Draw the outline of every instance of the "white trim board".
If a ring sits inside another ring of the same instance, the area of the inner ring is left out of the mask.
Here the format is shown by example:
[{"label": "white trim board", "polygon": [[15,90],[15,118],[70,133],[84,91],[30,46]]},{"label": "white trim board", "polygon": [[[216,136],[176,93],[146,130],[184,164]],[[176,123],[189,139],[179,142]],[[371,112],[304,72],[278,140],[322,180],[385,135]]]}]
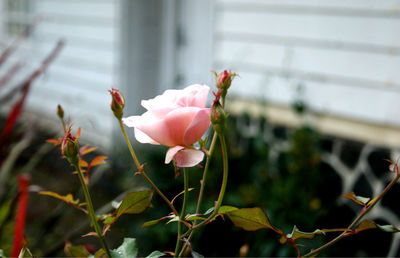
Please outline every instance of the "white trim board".
[{"label": "white trim board", "polygon": [[249,115],[257,117],[264,116],[272,123],[293,127],[299,126],[305,123],[309,123],[321,133],[358,141],[365,142],[378,146],[382,146],[392,148],[400,148],[400,128],[392,126],[348,119],[337,116],[310,111],[308,115],[303,118],[296,114],[291,108],[283,106],[271,104],[263,104],[258,101],[233,98],[228,100],[227,105],[228,112],[234,115],[242,114],[246,111]]}]

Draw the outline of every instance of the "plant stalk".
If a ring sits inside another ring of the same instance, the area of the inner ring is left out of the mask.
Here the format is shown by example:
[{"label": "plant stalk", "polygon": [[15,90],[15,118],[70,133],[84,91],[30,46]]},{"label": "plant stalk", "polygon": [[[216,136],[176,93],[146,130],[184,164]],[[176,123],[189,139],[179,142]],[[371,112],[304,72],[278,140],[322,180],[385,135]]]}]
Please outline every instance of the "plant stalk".
[{"label": "plant stalk", "polygon": [[118,119],[120,127],[124,137],[127,144],[132,157],[136,166],[139,171],[139,172],[145,179],[153,188],[168,205],[176,216],[180,216],[179,215],[175,208],[169,200],[153,182],[147,175],[144,170],[139,161],[134,151],[126,132],[121,119]]},{"label": "plant stalk", "polygon": [[88,187],[85,182],[85,180],[80,167],[79,164],[74,164],[75,169],[77,170],[79,179],[82,186],[85,197],[88,210],[89,216],[91,220],[98,237],[100,240],[104,249],[108,256],[109,257],[111,257],[111,254],[103,235],[99,225],[97,221],[93,207],[93,206]]},{"label": "plant stalk", "polygon": [[[223,177],[220,191],[218,199],[213,212],[212,213],[209,217],[200,223],[195,225],[180,237],[183,238],[189,235],[190,234],[191,236],[193,232],[209,222],[213,219],[214,219],[217,214],[222,203],[224,197],[227,184],[228,176],[228,158],[226,145],[225,138],[223,135],[219,135],[220,145],[221,143],[221,148],[223,163]],[[182,249],[179,255],[180,256],[182,255],[187,246],[186,244]]]},{"label": "plant stalk", "polygon": [[183,219],[184,219],[186,211],[187,202],[188,194],[189,176],[186,168],[183,168],[184,174],[184,195],[182,207],[180,216],[178,223],[178,230],[176,246],[175,250],[174,257],[181,257],[181,253],[180,252],[178,256],[178,253],[181,247],[182,241],[181,242],[182,226],[184,224],[179,220]]}]

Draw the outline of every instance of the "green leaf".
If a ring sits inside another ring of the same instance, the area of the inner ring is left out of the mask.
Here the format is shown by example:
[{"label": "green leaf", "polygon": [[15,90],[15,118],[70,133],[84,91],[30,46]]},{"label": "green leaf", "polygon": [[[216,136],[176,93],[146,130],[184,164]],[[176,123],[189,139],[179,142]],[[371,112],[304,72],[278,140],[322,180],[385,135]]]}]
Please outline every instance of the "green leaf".
[{"label": "green leaf", "polygon": [[239,227],[247,231],[254,231],[259,230],[265,228],[271,229],[277,232],[282,232],[276,229],[271,225],[267,216],[261,208],[256,207],[254,208],[246,208],[234,210],[226,213],[236,227]]},{"label": "green leaf", "polygon": [[157,220],[153,220],[149,221],[146,222],[141,225],[141,228],[152,226],[156,224],[160,221],[158,218]]},{"label": "green leaf", "polygon": [[[12,199],[5,201],[3,205],[1,205],[0,210],[0,225],[4,223],[4,222],[7,218],[7,217],[10,212],[11,205],[12,203]],[[0,256],[1,258],[1,254],[0,252]]]},{"label": "green leaf", "polygon": [[291,233],[286,235],[286,237],[283,237],[280,239],[280,243],[283,244],[287,242],[287,239],[297,240],[298,239],[312,239],[317,235],[325,235],[325,233],[332,232],[337,232],[352,231],[348,229],[316,229],[315,231],[311,232],[306,232],[300,231],[295,225]]},{"label": "green leaf", "polygon": [[180,217],[179,219],[179,216],[176,216],[174,217],[167,222],[166,224],[168,224],[172,222],[176,222],[179,221]]},{"label": "green leaf", "polygon": [[118,209],[120,206],[122,202],[123,201],[118,202],[116,201],[112,201],[111,205],[114,209]]},{"label": "green leaf", "polygon": [[0,257],[4,257],[5,258],[4,253],[4,252],[1,248],[0,251]]},{"label": "green leaf", "polygon": [[126,195],[118,209],[116,216],[117,218],[121,216],[123,214],[138,214],[142,212],[148,207],[149,207],[153,194],[153,192],[148,190],[144,190],[144,191],[131,192]]},{"label": "green leaf", "polygon": [[[29,249],[25,246],[24,245],[21,249],[21,250],[19,254],[18,258],[32,258],[33,256]],[[0,257],[4,257],[1,254],[0,252]]]},{"label": "green leaf", "polygon": [[165,255],[165,254],[159,251],[154,251],[145,258],[157,258]]},{"label": "green leaf", "polygon": [[318,235],[325,234],[324,231],[323,231],[319,229],[314,230],[316,231],[310,232],[303,232],[299,230],[298,229],[295,225],[291,233],[289,235],[288,233],[286,237],[293,240],[296,240],[301,238],[306,239],[311,239],[315,237],[315,235]]},{"label": "green leaf", "polygon": [[380,225],[376,224],[378,228],[382,230],[383,231],[387,232],[392,233],[400,232],[400,229],[397,228],[392,225]]},{"label": "green leaf", "polygon": [[68,242],[65,244],[64,251],[67,256],[74,257],[89,257],[90,253],[87,251],[83,245],[80,245],[74,246]]},{"label": "green leaf", "polygon": [[188,214],[185,218],[186,221],[202,220],[203,220],[207,219],[199,216],[197,216],[194,214]]},{"label": "green leaf", "polygon": [[117,217],[111,216],[107,217],[103,222],[105,224],[110,224],[115,223],[113,222],[117,219],[115,218]]},{"label": "green leaf", "polygon": [[224,214],[228,212],[235,211],[233,210],[238,210],[238,208],[231,206],[221,206],[218,211],[219,214]]},{"label": "green leaf", "polygon": [[371,229],[377,228],[381,230],[386,232],[393,233],[400,232],[400,229],[392,225],[380,225],[370,220],[363,220],[358,226],[355,230],[356,233],[366,230]]},{"label": "green leaf", "polygon": [[[171,201],[171,203],[173,203],[177,197],[178,197],[183,194],[184,194],[185,191],[184,190],[182,191],[174,197]],[[188,192],[189,192],[195,189],[196,188],[188,188]]]},{"label": "green leaf", "polygon": [[343,198],[347,198],[351,200],[352,200],[358,204],[362,205],[363,206],[367,205],[367,204],[370,200],[370,198],[358,196],[355,195],[354,192],[351,192],[347,194],[341,197]]},{"label": "green leaf", "polygon": [[37,194],[50,196],[63,201],[69,204],[77,205],[79,204],[79,200],[74,200],[72,194],[68,194],[64,196],[61,195],[57,193],[50,191],[41,191]]},{"label": "green leaf", "polygon": [[208,215],[212,213],[213,212],[215,208],[213,207],[209,208],[204,214],[204,215]]},{"label": "green leaf", "polygon": [[113,258],[128,258],[126,257],[132,258],[137,257],[138,253],[138,249],[136,246],[136,239],[132,238],[124,238],[124,240],[121,246],[116,249],[110,251]]},{"label": "green leaf", "polygon": [[356,233],[357,231],[357,233],[365,230],[377,228],[377,226],[374,221],[368,220],[363,220],[357,227],[355,230]]},{"label": "green leaf", "polygon": [[194,251],[191,252],[193,258],[203,258],[204,256]]},{"label": "green leaf", "polygon": [[126,214],[137,214],[142,212],[146,209],[151,205],[151,200],[154,192],[147,190],[142,190],[144,191],[131,192],[127,194],[119,206],[119,208],[113,213],[116,215],[112,215],[105,219],[103,223],[105,224],[103,230],[103,234],[109,230],[111,226],[121,215]]},{"label": "green leaf", "polygon": [[103,248],[99,249],[94,255],[94,258],[106,258],[107,256],[107,254]]}]

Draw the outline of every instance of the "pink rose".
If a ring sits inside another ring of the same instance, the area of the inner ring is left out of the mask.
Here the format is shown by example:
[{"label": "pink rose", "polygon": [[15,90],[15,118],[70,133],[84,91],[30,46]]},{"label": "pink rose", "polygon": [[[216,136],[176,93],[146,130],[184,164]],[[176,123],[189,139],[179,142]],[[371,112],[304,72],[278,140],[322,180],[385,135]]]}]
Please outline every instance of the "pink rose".
[{"label": "pink rose", "polygon": [[148,110],[140,116],[134,116],[123,118],[124,125],[135,128],[135,136],[138,141],[142,143],[159,144],[170,147],[166,154],[165,163],[169,163],[173,158],[178,167],[191,167],[196,165],[202,161],[204,156],[203,152],[194,148],[192,145],[199,140],[206,131],[210,125],[210,108],[205,108],[207,98],[210,88],[205,85],[200,85],[196,84],[187,87],[181,90],[167,90],[161,95],[149,100],[142,100],[141,105]]}]

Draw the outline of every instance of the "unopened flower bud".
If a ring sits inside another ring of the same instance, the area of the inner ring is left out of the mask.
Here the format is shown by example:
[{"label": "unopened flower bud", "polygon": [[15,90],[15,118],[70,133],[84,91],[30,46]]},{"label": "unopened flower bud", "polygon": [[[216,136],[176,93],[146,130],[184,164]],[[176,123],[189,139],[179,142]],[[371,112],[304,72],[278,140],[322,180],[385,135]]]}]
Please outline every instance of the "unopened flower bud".
[{"label": "unopened flower bud", "polygon": [[64,111],[61,106],[62,105],[58,104],[57,109],[57,114],[60,119],[63,120],[64,116]]},{"label": "unopened flower bud", "polygon": [[215,132],[219,135],[225,134],[224,133],[226,129],[226,124],[227,116],[219,101],[218,101],[213,104],[210,116],[210,119],[213,126]]},{"label": "unopened flower bud", "polygon": [[61,146],[61,151],[62,153],[68,160],[72,165],[77,165],[79,162],[79,148],[77,140],[74,136],[72,136],[70,132],[71,128],[69,128],[67,132],[65,137],[63,138]]},{"label": "unopened flower bud", "polygon": [[111,110],[113,111],[114,115],[117,119],[121,119],[123,115],[123,110],[125,102],[123,95],[121,94],[119,90],[113,89],[109,90],[109,91],[112,97],[111,105]]},{"label": "unopened flower bud", "polygon": [[218,75],[217,76],[217,84],[216,82],[218,89],[219,89],[223,92],[225,92],[224,96],[225,94],[226,96],[226,91],[227,91],[231,84],[233,76],[234,77],[238,75],[229,71],[225,70]]}]

